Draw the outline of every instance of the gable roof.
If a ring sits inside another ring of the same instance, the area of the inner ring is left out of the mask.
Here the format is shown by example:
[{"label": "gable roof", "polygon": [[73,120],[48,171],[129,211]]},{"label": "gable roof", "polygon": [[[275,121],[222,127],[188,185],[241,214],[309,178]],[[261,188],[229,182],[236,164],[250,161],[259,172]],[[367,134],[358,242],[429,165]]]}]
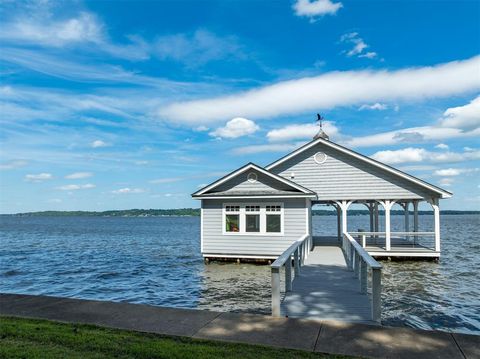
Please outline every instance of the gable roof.
[{"label": "gable roof", "polygon": [[273,168],[279,165],[305,151],[320,143],[359,160],[369,164],[386,172],[408,181],[414,184],[438,194],[443,198],[448,198],[452,196],[452,193],[445,190],[399,170],[368,157],[330,141],[322,138],[318,138],[297,149],[265,167],[269,171]]},{"label": "gable roof", "polygon": [[[231,179],[251,169],[253,169],[275,180],[287,185],[290,188],[299,194],[311,196],[316,196],[315,192],[312,191],[300,185],[281,176],[274,174],[255,164],[251,162],[242,167],[228,174],[214,182],[204,187],[192,194],[192,197],[201,197],[205,195],[210,195],[208,192],[212,190]],[[263,194],[258,194],[256,195],[260,196]],[[287,195],[286,191],[284,194]],[[289,194],[292,195],[291,191]]]}]

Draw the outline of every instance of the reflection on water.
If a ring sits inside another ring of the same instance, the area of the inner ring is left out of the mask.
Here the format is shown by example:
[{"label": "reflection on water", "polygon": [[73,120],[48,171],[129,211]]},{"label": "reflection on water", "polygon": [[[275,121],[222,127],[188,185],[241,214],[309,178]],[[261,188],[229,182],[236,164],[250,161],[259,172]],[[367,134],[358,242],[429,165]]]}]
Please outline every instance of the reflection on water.
[{"label": "reflection on water", "polygon": [[[155,305],[270,314],[270,271],[267,265],[214,263],[204,265],[199,252],[199,219],[190,217],[123,218],[0,217],[0,291],[143,303]],[[419,261],[393,262],[383,261],[383,324],[480,333],[480,228],[478,215],[442,216],[442,257],[440,263]],[[335,235],[336,216],[313,217],[314,233],[324,235]],[[368,216],[351,216],[349,220],[349,229],[367,228]],[[433,225],[431,216],[420,216],[420,230],[431,230]],[[403,216],[392,216],[392,230],[403,231]]]}]

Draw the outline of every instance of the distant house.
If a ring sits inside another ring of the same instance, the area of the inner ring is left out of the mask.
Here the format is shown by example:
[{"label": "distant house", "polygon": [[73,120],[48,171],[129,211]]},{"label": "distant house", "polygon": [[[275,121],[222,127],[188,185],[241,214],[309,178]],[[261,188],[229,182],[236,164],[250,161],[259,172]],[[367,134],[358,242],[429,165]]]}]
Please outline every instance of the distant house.
[{"label": "distant house", "polygon": [[[255,258],[268,259],[277,257],[296,240],[312,234],[312,204],[325,204],[334,206],[337,210],[338,240],[348,230],[347,221],[348,207],[354,203],[362,203],[368,208],[370,215],[369,231],[364,233],[349,232],[359,240],[369,253],[375,256],[440,257],[440,227],[439,200],[453,196],[450,192],[330,141],[321,128],[312,141],[265,167],[249,163],[192,194],[193,198],[201,200],[201,251],[204,258]],[[429,232],[418,232],[418,205],[422,200],[431,204],[434,213],[433,230]],[[405,232],[391,232],[390,210],[394,204],[400,204],[405,210]],[[385,212],[379,225],[379,208]],[[410,225],[410,207],[413,211],[413,226]],[[323,238],[315,237],[312,243]]]}]

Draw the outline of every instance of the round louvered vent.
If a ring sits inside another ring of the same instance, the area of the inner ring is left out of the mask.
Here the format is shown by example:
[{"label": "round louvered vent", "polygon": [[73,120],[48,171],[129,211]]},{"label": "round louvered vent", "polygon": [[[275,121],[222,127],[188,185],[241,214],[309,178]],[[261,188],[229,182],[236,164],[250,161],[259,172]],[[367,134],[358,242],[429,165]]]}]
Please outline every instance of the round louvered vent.
[{"label": "round louvered vent", "polygon": [[325,162],[327,158],[327,155],[325,153],[321,152],[317,152],[314,156],[314,159],[317,164],[321,164]]}]

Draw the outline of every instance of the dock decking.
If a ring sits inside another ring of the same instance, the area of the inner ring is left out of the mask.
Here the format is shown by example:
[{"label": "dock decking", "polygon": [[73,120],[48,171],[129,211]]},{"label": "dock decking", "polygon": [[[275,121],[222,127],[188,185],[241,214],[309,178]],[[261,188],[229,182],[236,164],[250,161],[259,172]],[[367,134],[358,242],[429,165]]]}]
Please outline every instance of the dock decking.
[{"label": "dock decking", "polygon": [[355,277],[353,272],[347,268],[347,264],[342,249],[335,245],[323,245],[314,247],[313,251],[309,252],[304,264],[301,268],[300,275],[293,280],[292,291],[287,292],[281,305],[282,314],[289,317],[343,321],[350,322],[376,324],[372,319],[371,306],[368,295],[361,293],[359,281]]}]

